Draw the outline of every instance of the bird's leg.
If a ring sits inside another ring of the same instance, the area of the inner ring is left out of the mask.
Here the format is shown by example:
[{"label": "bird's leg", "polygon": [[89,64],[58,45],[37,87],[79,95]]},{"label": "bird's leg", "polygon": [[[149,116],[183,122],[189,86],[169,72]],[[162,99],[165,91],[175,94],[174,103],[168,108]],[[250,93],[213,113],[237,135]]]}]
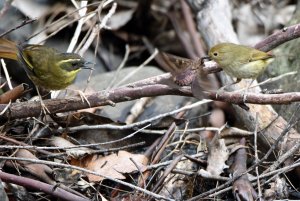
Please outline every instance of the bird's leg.
[{"label": "bird's leg", "polygon": [[91,109],[91,105],[87,98],[83,92],[84,91],[79,90],[76,92],[78,92],[83,103],[84,103],[85,100]]},{"label": "bird's leg", "polygon": [[70,90],[75,92],[78,93],[83,103],[86,102],[89,106],[91,109],[91,105],[84,93],[83,91],[75,89],[71,89],[69,88],[66,90]]},{"label": "bird's leg", "polygon": [[216,99],[217,99],[219,95],[223,90],[224,92],[224,89],[235,84],[239,83],[241,80],[240,78],[237,78],[236,81],[226,85],[218,89],[216,93]]},{"label": "bird's leg", "polygon": [[42,99],[42,97],[37,86],[35,86],[39,97],[42,110],[45,115],[48,113],[49,115],[50,113],[50,111],[49,110],[44,103]]},{"label": "bird's leg", "polygon": [[247,99],[247,93],[249,89],[253,83],[255,79],[252,79],[252,80],[248,86],[246,88],[243,93],[243,103],[245,103]]}]

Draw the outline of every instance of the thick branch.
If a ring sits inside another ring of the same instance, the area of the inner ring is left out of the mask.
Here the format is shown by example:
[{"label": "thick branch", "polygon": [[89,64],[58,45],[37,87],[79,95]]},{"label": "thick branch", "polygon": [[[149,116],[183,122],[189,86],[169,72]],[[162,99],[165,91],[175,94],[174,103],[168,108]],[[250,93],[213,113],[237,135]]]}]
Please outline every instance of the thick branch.
[{"label": "thick branch", "polygon": [[[135,84],[125,87],[114,89],[107,92],[103,91],[87,96],[87,98],[90,103],[91,107],[110,105],[113,103],[128,101],[138,99],[143,97],[147,97],[165,95],[169,95],[192,96],[192,94],[189,87],[173,87],[161,84],[152,84],[143,86],[141,80]],[[294,102],[300,101],[300,92],[290,92],[292,93],[274,94],[269,94],[247,93],[247,98],[245,103],[260,104],[288,104]],[[41,113],[41,107],[40,102],[36,102],[28,101],[30,102],[14,103],[11,105],[0,118],[1,121],[37,116]],[[45,105],[49,109],[51,113],[56,113],[88,108],[89,106],[86,102],[82,102],[81,98],[68,98],[64,99],[54,99],[44,100]],[[213,100],[217,100],[237,104],[244,104],[244,95],[240,92],[223,92],[217,96],[216,92],[206,92],[207,97]],[[159,76],[162,78],[168,79],[171,74],[164,74]],[[145,83],[149,83],[154,78],[158,77],[154,77],[143,80]],[[4,104],[0,104],[0,110],[3,110],[7,106]]]},{"label": "thick branch", "polygon": [[287,27],[284,28],[267,37],[267,38],[255,45],[255,48],[259,49],[263,51],[269,51],[282,44],[286,42],[300,37],[300,24],[297,24]]}]

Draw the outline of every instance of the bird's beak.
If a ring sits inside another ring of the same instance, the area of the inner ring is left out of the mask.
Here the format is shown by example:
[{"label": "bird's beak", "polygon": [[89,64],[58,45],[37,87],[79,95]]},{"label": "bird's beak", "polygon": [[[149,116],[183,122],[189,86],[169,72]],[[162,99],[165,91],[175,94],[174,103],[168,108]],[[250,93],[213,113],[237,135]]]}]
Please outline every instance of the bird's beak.
[{"label": "bird's beak", "polygon": [[204,60],[209,60],[210,62],[211,58],[208,56],[203,56],[205,57],[201,57],[201,64],[205,63],[204,62]]},{"label": "bird's beak", "polygon": [[94,64],[95,66],[95,63],[93,62],[87,61],[83,64],[86,65]]},{"label": "bird's beak", "polygon": [[87,66],[90,65],[95,65],[95,63],[93,62],[87,61],[83,64],[85,65],[81,68],[83,69],[87,69],[94,70],[94,68],[90,67]]}]

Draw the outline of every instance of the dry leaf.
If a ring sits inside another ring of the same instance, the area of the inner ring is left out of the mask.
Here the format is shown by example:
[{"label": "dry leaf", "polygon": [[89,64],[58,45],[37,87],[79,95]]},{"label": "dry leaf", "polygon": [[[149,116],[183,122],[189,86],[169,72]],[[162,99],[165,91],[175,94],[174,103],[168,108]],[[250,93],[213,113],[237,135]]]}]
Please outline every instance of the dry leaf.
[{"label": "dry leaf", "polygon": [[[67,155],[72,157],[75,158],[79,158],[88,154],[91,154],[93,150],[85,147],[77,147],[79,148],[74,148],[66,149],[66,151]],[[61,137],[52,137],[50,140],[50,144],[57,147],[72,147],[76,146],[67,140]]]},{"label": "dry leaf", "polygon": [[[144,167],[146,164],[148,160],[144,155],[140,154],[132,154],[128,152],[124,151],[119,151],[118,154],[113,154],[103,157],[98,156],[100,155],[95,155],[91,157],[87,157],[85,161],[84,162],[84,168],[94,171],[100,174],[114,178],[121,179],[125,179],[124,173],[131,173],[138,170],[136,166],[130,159],[134,160],[140,169]],[[98,176],[89,174],[88,177],[89,181],[94,182],[103,180],[105,178]]]},{"label": "dry leaf", "polygon": [[208,154],[207,164],[208,163],[206,171],[202,170],[200,170],[199,174],[205,174],[214,176],[218,176],[222,173],[225,168],[229,168],[228,167],[225,163],[227,160],[229,156],[229,152],[228,149],[225,144],[225,140],[223,139],[219,139],[219,138],[217,134],[216,135],[212,140],[213,141],[209,142],[208,149],[209,153]]},{"label": "dry leaf", "polygon": [[[52,170],[49,166],[42,164],[38,164],[26,161],[19,161],[17,162],[21,165],[29,172],[33,175],[48,183],[49,184],[55,184],[55,183],[48,175],[48,174],[52,174]],[[37,160],[37,158],[29,151],[25,149],[19,149],[15,155],[17,157],[24,158],[33,159]]]},{"label": "dry leaf", "polygon": [[210,117],[209,115],[209,120],[210,124],[214,127],[218,127],[217,128],[221,127],[225,124],[226,120],[225,116],[224,111],[218,108],[215,108],[211,113]]},{"label": "dry leaf", "polygon": [[120,11],[117,12],[110,18],[108,26],[113,30],[117,30],[119,29],[128,23],[132,18],[133,14],[135,10],[133,9],[128,9],[130,10]]}]

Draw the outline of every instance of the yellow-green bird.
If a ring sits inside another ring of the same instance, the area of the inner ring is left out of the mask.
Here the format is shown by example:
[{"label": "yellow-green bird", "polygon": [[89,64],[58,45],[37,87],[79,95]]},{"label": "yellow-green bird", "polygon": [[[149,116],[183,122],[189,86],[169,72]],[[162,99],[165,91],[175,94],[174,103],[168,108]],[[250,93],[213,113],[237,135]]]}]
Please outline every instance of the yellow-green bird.
[{"label": "yellow-green bird", "polygon": [[91,69],[85,66],[91,62],[86,62],[82,57],[77,54],[73,53],[62,53],[55,49],[44,45],[18,45],[14,42],[0,37],[0,58],[6,58],[15,60],[22,64],[28,76],[33,82],[37,86],[41,87],[45,89],[54,90],[59,90],[64,89],[71,84],[75,80],[76,76],[81,69],[86,68]]},{"label": "yellow-green bird", "polygon": [[237,83],[242,79],[246,79],[248,78],[255,79],[264,72],[267,67],[274,59],[274,55],[261,51],[251,47],[230,43],[221,43],[212,47],[209,51],[209,57],[217,63],[218,63],[221,68],[229,75],[237,78]]}]

